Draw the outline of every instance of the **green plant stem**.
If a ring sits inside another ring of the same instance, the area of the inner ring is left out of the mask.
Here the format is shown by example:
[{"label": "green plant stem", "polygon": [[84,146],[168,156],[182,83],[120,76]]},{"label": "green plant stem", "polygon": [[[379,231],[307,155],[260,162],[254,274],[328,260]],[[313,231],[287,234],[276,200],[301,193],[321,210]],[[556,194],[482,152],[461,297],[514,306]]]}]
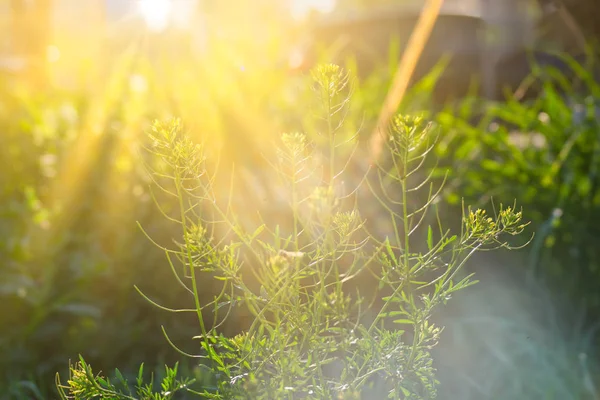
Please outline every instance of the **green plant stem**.
[{"label": "green plant stem", "polygon": [[[191,246],[187,230],[186,215],[186,209],[184,205],[181,187],[181,177],[176,167],[175,169],[175,183],[179,205],[183,234],[186,247],[186,254],[190,268],[190,272],[192,283],[192,287],[194,298],[195,306],[200,328],[203,336],[203,339],[208,349],[210,345],[202,314],[202,307],[200,303],[199,294],[196,279],[195,268],[191,251]],[[207,352],[209,357],[213,362],[213,357],[211,352]]]}]

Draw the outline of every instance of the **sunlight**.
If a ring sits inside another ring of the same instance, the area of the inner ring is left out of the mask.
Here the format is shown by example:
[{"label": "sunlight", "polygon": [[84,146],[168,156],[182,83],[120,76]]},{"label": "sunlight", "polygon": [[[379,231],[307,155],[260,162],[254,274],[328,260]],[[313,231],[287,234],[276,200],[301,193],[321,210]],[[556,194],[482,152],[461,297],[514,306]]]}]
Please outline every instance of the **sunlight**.
[{"label": "sunlight", "polygon": [[140,0],[138,6],[138,10],[149,28],[152,30],[159,31],[165,29],[168,24],[170,15],[172,11],[172,0]]},{"label": "sunlight", "polygon": [[291,0],[291,14],[293,18],[297,20],[301,20],[307,17],[311,11],[316,11],[322,13],[327,13],[332,12],[336,5],[336,0]]}]

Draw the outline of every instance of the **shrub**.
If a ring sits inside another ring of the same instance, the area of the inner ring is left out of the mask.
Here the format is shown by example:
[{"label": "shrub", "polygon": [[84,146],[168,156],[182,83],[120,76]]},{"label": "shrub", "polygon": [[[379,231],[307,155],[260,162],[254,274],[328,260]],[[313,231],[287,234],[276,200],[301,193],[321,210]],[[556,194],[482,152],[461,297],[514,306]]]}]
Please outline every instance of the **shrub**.
[{"label": "shrub", "polygon": [[600,309],[600,295],[597,288],[600,276],[600,253],[597,245],[598,231],[597,224],[600,196],[599,186],[600,144],[598,138],[600,124],[598,102],[600,87],[592,73],[596,64],[582,64],[565,55],[558,55],[578,79],[569,82],[559,70],[535,68],[532,76],[525,84],[534,82],[542,88],[540,96],[530,103],[523,103],[512,97],[505,102],[479,102],[483,109],[483,115],[476,124],[472,124],[474,102],[465,102],[459,112],[443,112],[437,118],[446,133],[436,152],[441,161],[440,175],[450,171],[449,181],[444,194],[449,202],[459,206],[461,196],[475,204],[482,204],[492,199],[506,202],[518,196],[521,204],[529,209],[536,236],[527,252],[530,274],[536,277],[538,273],[552,278],[553,283],[570,294],[572,302],[582,300],[597,314]]},{"label": "shrub", "polygon": [[[148,139],[154,162],[146,165],[156,188],[177,200],[178,208],[164,211],[164,216],[182,231],[171,247],[158,243],[176,280],[189,295],[190,306],[183,310],[160,305],[139,290],[145,298],[162,310],[196,315],[198,324],[197,349],[193,354],[180,349],[163,329],[166,339],[179,353],[201,360],[196,379],[173,383],[174,373],[169,369],[168,383],[152,394],[137,395],[158,399],[171,398],[173,388],[209,398],[371,398],[420,399],[435,398],[437,382],[430,352],[436,346],[442,329],[430,320],[433,310],[443,304],[456,292],[475,283],[470,275],[460,274],[465,262],[478,250],[508,246],[501,236],[519,234],[525,226],[514,207],[502,207],[491,217],[481,210],[465,209],[460,233],[453,235],[443,226],[434,206],[439,191],[428,178],[420,179],[417,172],[435,143],[435,127],[419,117],[396,117],[391,126],[387,148],[390,164],[375,166],[374,176],[380,185],[375,191],[372,180],[367,180],[372,198],[377,200],[392,222],[393,231],[381,239],[370,233],[356,203],[358,187],[345,193],[342,183],[345,167],[356,150],[356,135],[342,127],[349,100],[347,75],[336,65],[322,65],[312,71],[320,111],[309,133],[285,133],[279,139],[273,179],[285,192],[270,201],[270,207],[257,226],[251,226],[239,216],[256,210],[255,204],[246,204],[244,210],[233,206],[234,192],[223,198],[215,192],[215,174],[207,170],[207,153],[183,133],[179,121],[156,122]],[[63,398],[134,398],[123,379],[121,391],[104,378],[92,374],[91,368],[83,359],[71,368],[71,377],[64,386],[58,383]],[[222,335],[221,328],[235,313],[248,312],[249,321],[235,337]],[[217,289],[213,298],[204,303],[200,287],[205,279],[212,279]],[[288,212],[272,223],[269,213],[284,203]],[[365,291],[359,281],[372,275],[379,285]],[[423,191],[424,203],[415,205],[410,197]]]},{"label": "shrub", "polygon": [[[168,237],[172,235],[154,210],[149,195],[144,189],[146,178],[142,169],[129,162],[135,155],[134,148],[128,145],[131,136],[112,129],[126,120],[143,120],[144,116],[123,110],[128,97],[124,94],[122,102],[107,102],[101,110],[83,91],[75,93],[42,92],[34,95],[26,91],[0,92],[0,122],[4,146],[0,150],[0,165],[4,171],[0,177],[0,282],[0,300],[5,305],[0,315],[0,398],[52,398],[52,377],[58,368],[64,368],[64,360],[83,352],[94,365],[126,365],[139,358],[141,353],[152,354],[158,359],[166,357],[155,344],[163,342],[160,336],[144,335],[145,330],[160,328],[156,314],[148,312],[152,307],[131,291],[133,280],[141,276],[148,287],[157,286],[170,272],[157,267],[161,254],[136,234],[135,221],[141,220],[149,230]],[[162,298],[177,298],[179,294],[174,286],[172,291],[161,293]],[[140,347],[134,352],[124,351],[136,342]],[[96,92],[97,97],[105,99],[104,92]],[[103,114],[110,108],[110,118]]]}]

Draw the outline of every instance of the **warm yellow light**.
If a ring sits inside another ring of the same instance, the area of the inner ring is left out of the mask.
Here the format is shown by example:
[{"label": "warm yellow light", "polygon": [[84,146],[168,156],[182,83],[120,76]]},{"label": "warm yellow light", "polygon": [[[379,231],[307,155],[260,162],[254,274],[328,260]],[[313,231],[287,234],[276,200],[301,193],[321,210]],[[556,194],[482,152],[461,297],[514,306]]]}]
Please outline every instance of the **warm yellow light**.
[{"label": "warm yellow light", "polygon": [[57,62],[60,59],[61,53],[58,47],[54,45],[51,45],[47,47],[46,58],[48,62],[53,63]]},{"label": "warm yellow light", "polygon": [[172,0],[139,0],[138,8],[139,12],[150,29],[158,31],[163,30],[168,25],[172,8]]},{"label": "warm yellow light", "polygon": [[334,10],[336,4],[336,0],[291,0],[291,13],[293,17],[298,20],[304,19],[312,10],[322,13],[328,13]]}]

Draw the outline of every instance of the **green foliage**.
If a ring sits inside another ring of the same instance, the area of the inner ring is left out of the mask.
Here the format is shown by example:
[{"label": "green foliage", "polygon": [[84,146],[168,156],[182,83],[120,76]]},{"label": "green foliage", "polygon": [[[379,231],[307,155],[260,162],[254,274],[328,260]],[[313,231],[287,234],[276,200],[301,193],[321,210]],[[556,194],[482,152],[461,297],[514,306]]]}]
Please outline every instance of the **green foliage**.
[{"label": "green foliage", "polygon": [[[58,369],[64,370],[65,360],[80,353],[100,367],[117,364],[128,365],[143,353],[155,355],[153,363],[169,357],[157,345],[163,338],[145,335],[146,329],[159,329],[158,316],[148,312],[151,307],[131,290],[137,274],[155,288],[168,272],[158,268],[156,261],[161,253],[148,246],[135,229],[135,220],[146,222],[151,231],[170,236],[168,229],[154,214],[143,171],[129,162],[136,154],[129,135],[113,128],[144,117],[130,109],[131,97],[124,93],[122,100],[106,105],[112,116],[104,119],[102,109],[83,91],[76,95],[72,93],[42,92],[34,95],[23,90],[7,91],[0,96],[0,121],[3,145],[0,151],[0,216],[0,260],[0,300],[4,304],[0,316],[0,398],[52,398],[51,386],[52,376]],[[176,288],[160,297],[176,299],[179,295]],[[139,351],[129,351],[134,342],[142,346]],[[179,319],[179,329],[185,330],[186,321]]]},{"label": "green foliage", "polygon": [[[135,383],[133,387],[117,368],[115,373],[117,383],[115,384],[108,379],[98,374],[94,374],[90,365],[87,364],[84,359],[80,357],[80,361],[76,365],[71,367],[71,376],[67,382],[68,386],[64,387],[58,383],[59,393],[62,399],[66,400],[71,398],[80,399],[106,398],[113,399],[133,399],[138,398],[150,400],[166,400],[173,399],[177,392],[184,389],[189,382],[187,381],[181,381],[177,380],[178,366],[177,363],[173,368],[165,367],[164,376],[160,383],[160,391],[154,391],[154,377],[152,376],[147,384],[144,380],[144,364],[140,366]],[[72,397],[63,391],[67,387]]]},{"label": "green foliage", "polygon": [[[530,102],[521,102],[511,95],[503,103],[468,99],[455,109],[442,112],[436,118],[443,130],[436,154],[440,162],[434,176],[448,175],[448,183],[442,193],[450,205],[444,215],[452,215],[452,210],[459,211],[461,200],[480,206],[491,200],[505,202],[517,196],[521,205],[527,208],[535,234],[531,246],[504,259],[504,264],[491,257],[477,259],[476,264],[484,269],[485,279],[471,294],[454,303],[456,310],[440,317],[449,339],[436,354],[445,398],[507,398],[597,398],[598,283],[596,227],[594,221],[597,216],[597,159],[596,155],[599,122],[597,110],[598,84],[591,75],[595,62],[580,64],[566,56],[562,56],[578,78],[568,82],[561,72],[550,68],[535,68],[534,74],[522,84],[541,87],[540,96]],[[507,265],[509,274],[501,275],[495,271],[502,264]]]},{"label": "green foliage", "polygon": [[597,288],[600,277],[600,255],[597,244],[598,231],[596,222],[600,203],[599,178],[600,155],[598,97],[600,93],[600,86],[591,74],[595,64],[583,65],[566,56],[561,56],[578,79],[568,83],[562,73],[551,68],[537,68],[528,83],[535,83],[542,88],[540,96],[531,103],[522,103],[510,97],[506,102],[483,103],[483,116],[476,125],[469,123],[475,103],[467,101],[458,113],[443,112],[438,119],[447,131],[436,153],[443,160],[440,173],[451,170],[450,182],[445,193],[447,199],[452,203],[459,204],[459,194],[469,201],[481,204],[492,198],[505,202],[518,197],[522,205],[528,208],[537,234],[528,252],[530,269],[534,276],[538,271],[552,277],[562,290],[568,290],[574,299],[579,299],[584,292],[587,306],[600,310],[600,297]]},{"label": "green foliage", "polygon": [[[342,128],[349,101],[349,77],[336,65],[321,65],[312,71],[318,101],[315,118],[307,132],[282,134],[270,181],[276,182],[281,198],[271,199],[272,209],[283,203],[287,220],[278,221],[259,211],[260,224],[251,227],[239,217],[250,211],[232,204],[235,186],[226,198],[216,196],[216,173],[209,170],[209,155],[182,130],[179,120],[155,123],[149,137],[148,149],[156,163],[145,163],[154,186],[178,202],[176,209],[163,216],[181,231],[169,246],[154,242],[163,250],[174,278],[187,294],[188,308],[173,308],[158,304],[140,288],[141,295],[164,311],[194,315],[197,319],[196,351],[187,352],[179,348],[163,328],[168,343],[179,353],[201,360],[207,379],[193,386],[176,384],[189,393],[213,399],[346,398],[435,399],[437,383],[431,350],[437,345],[442,329],[431,320],[432,312],[457,292],[475,283],[470,275],[462,275],[463,266],[476,251],[508,246],[502,236],[522,233],[521,213],[505,206],[493,215],[465,207],[461,232],[453,235],[442,223],[433,204],[439,192],[429,178],[421,179],[417,173],[435,146],[434,126],[420,117],[395,117],[386,146],[389,162],[375,166],[379,187],[375,187],[373,179],[366,179],[372,201],[377,201],[392,223],[393,230],[381,238],[371,233],[356,203],[358,186],[346,194],[342,184],[346,167],[357,150],[357,135]],[[106,379],[95,377],[82,359],[64,388],[65,398],[131,398],[117,392]],[[224,336],[219,328],[243,309],[252,317],[238,336]],[[216,294],[206,303],[200,293],[206,279],[211,279]],[[360,285],[360,280],[372,276],[379,285],[369,291]],[[435,222],[426,226],[426,236],[419,235],[426,221]],[[168,379],[174,383],[174,371],[167,372]],[[412,202],[412,197],[425,199],[423,203]]]}]

